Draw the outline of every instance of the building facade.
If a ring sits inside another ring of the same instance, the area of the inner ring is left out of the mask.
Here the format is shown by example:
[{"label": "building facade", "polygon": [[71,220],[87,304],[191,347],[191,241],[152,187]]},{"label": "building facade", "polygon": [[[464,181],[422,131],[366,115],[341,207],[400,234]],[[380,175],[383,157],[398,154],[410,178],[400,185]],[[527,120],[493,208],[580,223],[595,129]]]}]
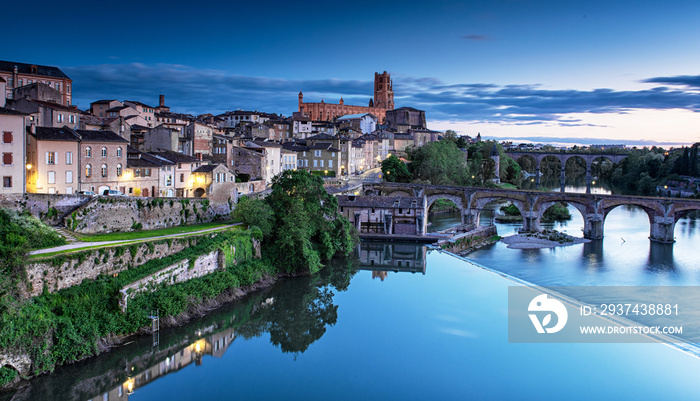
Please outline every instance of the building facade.
[{"label": "building facade", "polygon": [[0,60],[0,77],[6,81],[6,85],[4,97],[11,99],[14,97],[13,90],[20,87],[37,82],[43,83],[55,89],[62,94],[60,104],[67,106],[72,105],[72,80],[57,67],[7,61]]},{"label": "building facade", "polygon": [[380,122],[385,122],[386,111],[394,109],[394,101],[393,82],[390,77],[390,74],[385,71],[382,74],[375,73],[374,84],[374,97],[369,102],[368,106],[357,106],[344,104],[344,100],[341,98],[338,104],[330,103],[325,103],[322,99],[320,103],[311,103],[303,101],[303,93],[300,92],[298,98],[299,113],[306,115],[313,121],[331,121],[339,117],[346,115],[371,113],[376,116]]},{"label": "building facade", "polygon": [[0,194],[18,193],[22,193],[26,192],[25,167],[26,144],[25,137],[25,122],[26,114],[0,106],[0,149],[0,177],[2,181],[0,188]]}]

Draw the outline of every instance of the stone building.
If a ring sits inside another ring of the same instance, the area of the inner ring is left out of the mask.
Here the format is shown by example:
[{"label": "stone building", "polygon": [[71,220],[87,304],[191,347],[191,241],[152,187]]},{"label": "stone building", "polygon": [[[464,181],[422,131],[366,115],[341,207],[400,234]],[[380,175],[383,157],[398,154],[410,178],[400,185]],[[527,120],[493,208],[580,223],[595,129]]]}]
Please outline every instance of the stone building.
[{"label": "stone building", "polygon": [[341,125],[341,127],[350,127],[354,128],[363,134],[369,134],[374,131],[375,131],[377,122],[377,117],[370,113],[366,113],[364,114],[356,114],[341,116],[337,120]]},{"label": "stone building", "polygon": [[72,102],[72,80],[57,67],[7,61],[0,60],[0,77],[6,81],[5,93],[1,96],[12,100],[14,89],[19,88],[25,85],[39,82],[50,86],[61,93],[60,105],[70,106]]},{"label": "stone building", "polygon": [[0,194],[21,193],[26,192],[25,167],[26,144],[25,135],[25,124],[26,114],[10,109],[3,107],[4,101],[0,105],[0,142],[0,177],[2,181],[0,188]]},{"label": "stone building", "polygon": [[119,180],[127,166],[127,146],[129,142],[124,138],[110,131],[75,130],[80,138],[78,159],[80,167],[80,191],[88,190],[102,194],[104,190],[115,189],[119,190]]},{"label": "stone building", "polygon": [[386,122],[389,128],[401,133],[407,133],[409,129],[426,129],[427,127],[426,123],[425,112],[411,107],[402,107],[394,110],[387,111],[386,116]]},{"label": "stone building", "polygon": [[339,104],[326,103],[322,100],[318,103],[309,103],[303,101],[303,92],[299,93],[298,99],[299,113],[306,115],[313,121],[331,121],[337,118],[345,115],[370,113],[376,116],[380,122],[385,122],[386,111],[394,109],[394,100],[393,83],[390,77],[390,74],[385,71],[381,74],[375,72],[374,85],[374,98],[369,100],[368,106],[362,106],[346,105],[341,97]]},{"label": "stone building", "polygon": [[9,106],[14,109],[29,114],[28,125],[33,125],[43,127],[53,127],[60,128],[67,125],[74,129],[79,127],[80,122],[81,112],[75,107],[70,107],[57,103],[28,98],[23,98],[12,101]]},{"label": "stone building", "polygon": [[78,191],[80,178],[78,157],[80,137],[76,131],[67,127],[58,128],[52,127],[35,127],[30,129],[27,144],[27,167],[26,172],[27,192],[51,194],[72,194]]},{"label": "stone building", "polygon": [[153,152],[150,154],[174,163],[173,168],[173,176],[175,195],[177,197],[194,197],[193,188],[194,179],[191,172],[200,166],[201,162],[195,158],[184,154],[172,151],[162,151],[160,152]]},{"label": "stone building", "polygon": [[337,196],[340,214],[346,217],[356,228],[359,234],[398,235],[425,235],[426,225],[426,199],[422,197],[374,197],[366,196],[345,195]]}]

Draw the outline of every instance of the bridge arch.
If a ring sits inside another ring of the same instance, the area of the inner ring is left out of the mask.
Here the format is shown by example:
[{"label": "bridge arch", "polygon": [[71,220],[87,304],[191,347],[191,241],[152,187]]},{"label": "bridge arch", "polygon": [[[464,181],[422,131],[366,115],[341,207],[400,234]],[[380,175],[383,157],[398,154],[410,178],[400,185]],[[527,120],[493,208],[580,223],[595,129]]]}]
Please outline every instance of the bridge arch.
[{"label": "bridge arch", "polygon": [[509,201],[518,209],[523,217],[523,226],[520,231],[527,232],[539,230],[539,226],[531,227],[530,221],[527,217],[529,210],[529,204],[525,201],[516,197],[502,196],[483,196],[474,200],[470,206],[471,215],[471,219],[477,227],[480,225],[481,214],[484,209],[484,207],[490,203],[498,201]]},{"label": "bridge arch", "polygon": [[440,199],[445,199],[450,201],[456,205],[459,210],[464,210],[464,203],[462,197],[454,195],[448,194],[432,194],[427,196],[427,203],[426,210],[429,210],[434,202]]}]

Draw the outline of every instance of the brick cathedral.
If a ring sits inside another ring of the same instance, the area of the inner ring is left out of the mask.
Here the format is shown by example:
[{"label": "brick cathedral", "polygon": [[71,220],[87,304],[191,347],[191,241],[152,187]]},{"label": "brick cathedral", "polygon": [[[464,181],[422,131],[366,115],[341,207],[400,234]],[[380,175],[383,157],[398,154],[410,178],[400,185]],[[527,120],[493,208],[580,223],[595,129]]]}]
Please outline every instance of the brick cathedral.
[{"label": "brick cathedral", "polygon": [[369,100],[369,106],[362,106],[346,105],[341,97],[339,104],[325,103],[323,100],[319,103],[304,103],[302,91],[299,94],[299,113],[307,116],[314,121],[331,121],[335,118],[345,115],[371,113],[375,115],[380,123],[385,122],[386,110],[394,110],[394,100],[393,83],[390,77],[390,74],[385,71],[381,74],[375,72],[374,85],[374,98]]}]

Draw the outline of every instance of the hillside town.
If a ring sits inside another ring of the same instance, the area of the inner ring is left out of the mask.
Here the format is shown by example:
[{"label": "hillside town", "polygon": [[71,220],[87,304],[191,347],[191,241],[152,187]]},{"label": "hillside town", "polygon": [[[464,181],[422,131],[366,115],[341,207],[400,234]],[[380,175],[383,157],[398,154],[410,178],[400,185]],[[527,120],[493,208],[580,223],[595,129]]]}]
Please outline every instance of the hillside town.
[{"label": "hillside town", "polygon": [[298,109],[287,116],[261,111],[234,110],[218,114],[195,115],[179,113],[167,106],[165,95],[154,95],[155,106],[135,100],[95,99],[85,111],[72,104],[74,85],[72,80],[57,67],[6,61],[0,62],[0,127],[2,133],[2,194],[22,193],[109,195],[151,197],[210,197],[238,199],[241,195],[263,191],[277,174],[285,170],[305,170],[324,177],[346,178],[376,167],[390,155],[403,156],[407,147],[438,140],[440,133],[427,128],[425,111],[409,107],[395,108],[393,86],[389,72],[375,73],[374,94],[366,106],[347,105],[342,98],[336,103],[304,103],[303,93],[299,92]]}]

